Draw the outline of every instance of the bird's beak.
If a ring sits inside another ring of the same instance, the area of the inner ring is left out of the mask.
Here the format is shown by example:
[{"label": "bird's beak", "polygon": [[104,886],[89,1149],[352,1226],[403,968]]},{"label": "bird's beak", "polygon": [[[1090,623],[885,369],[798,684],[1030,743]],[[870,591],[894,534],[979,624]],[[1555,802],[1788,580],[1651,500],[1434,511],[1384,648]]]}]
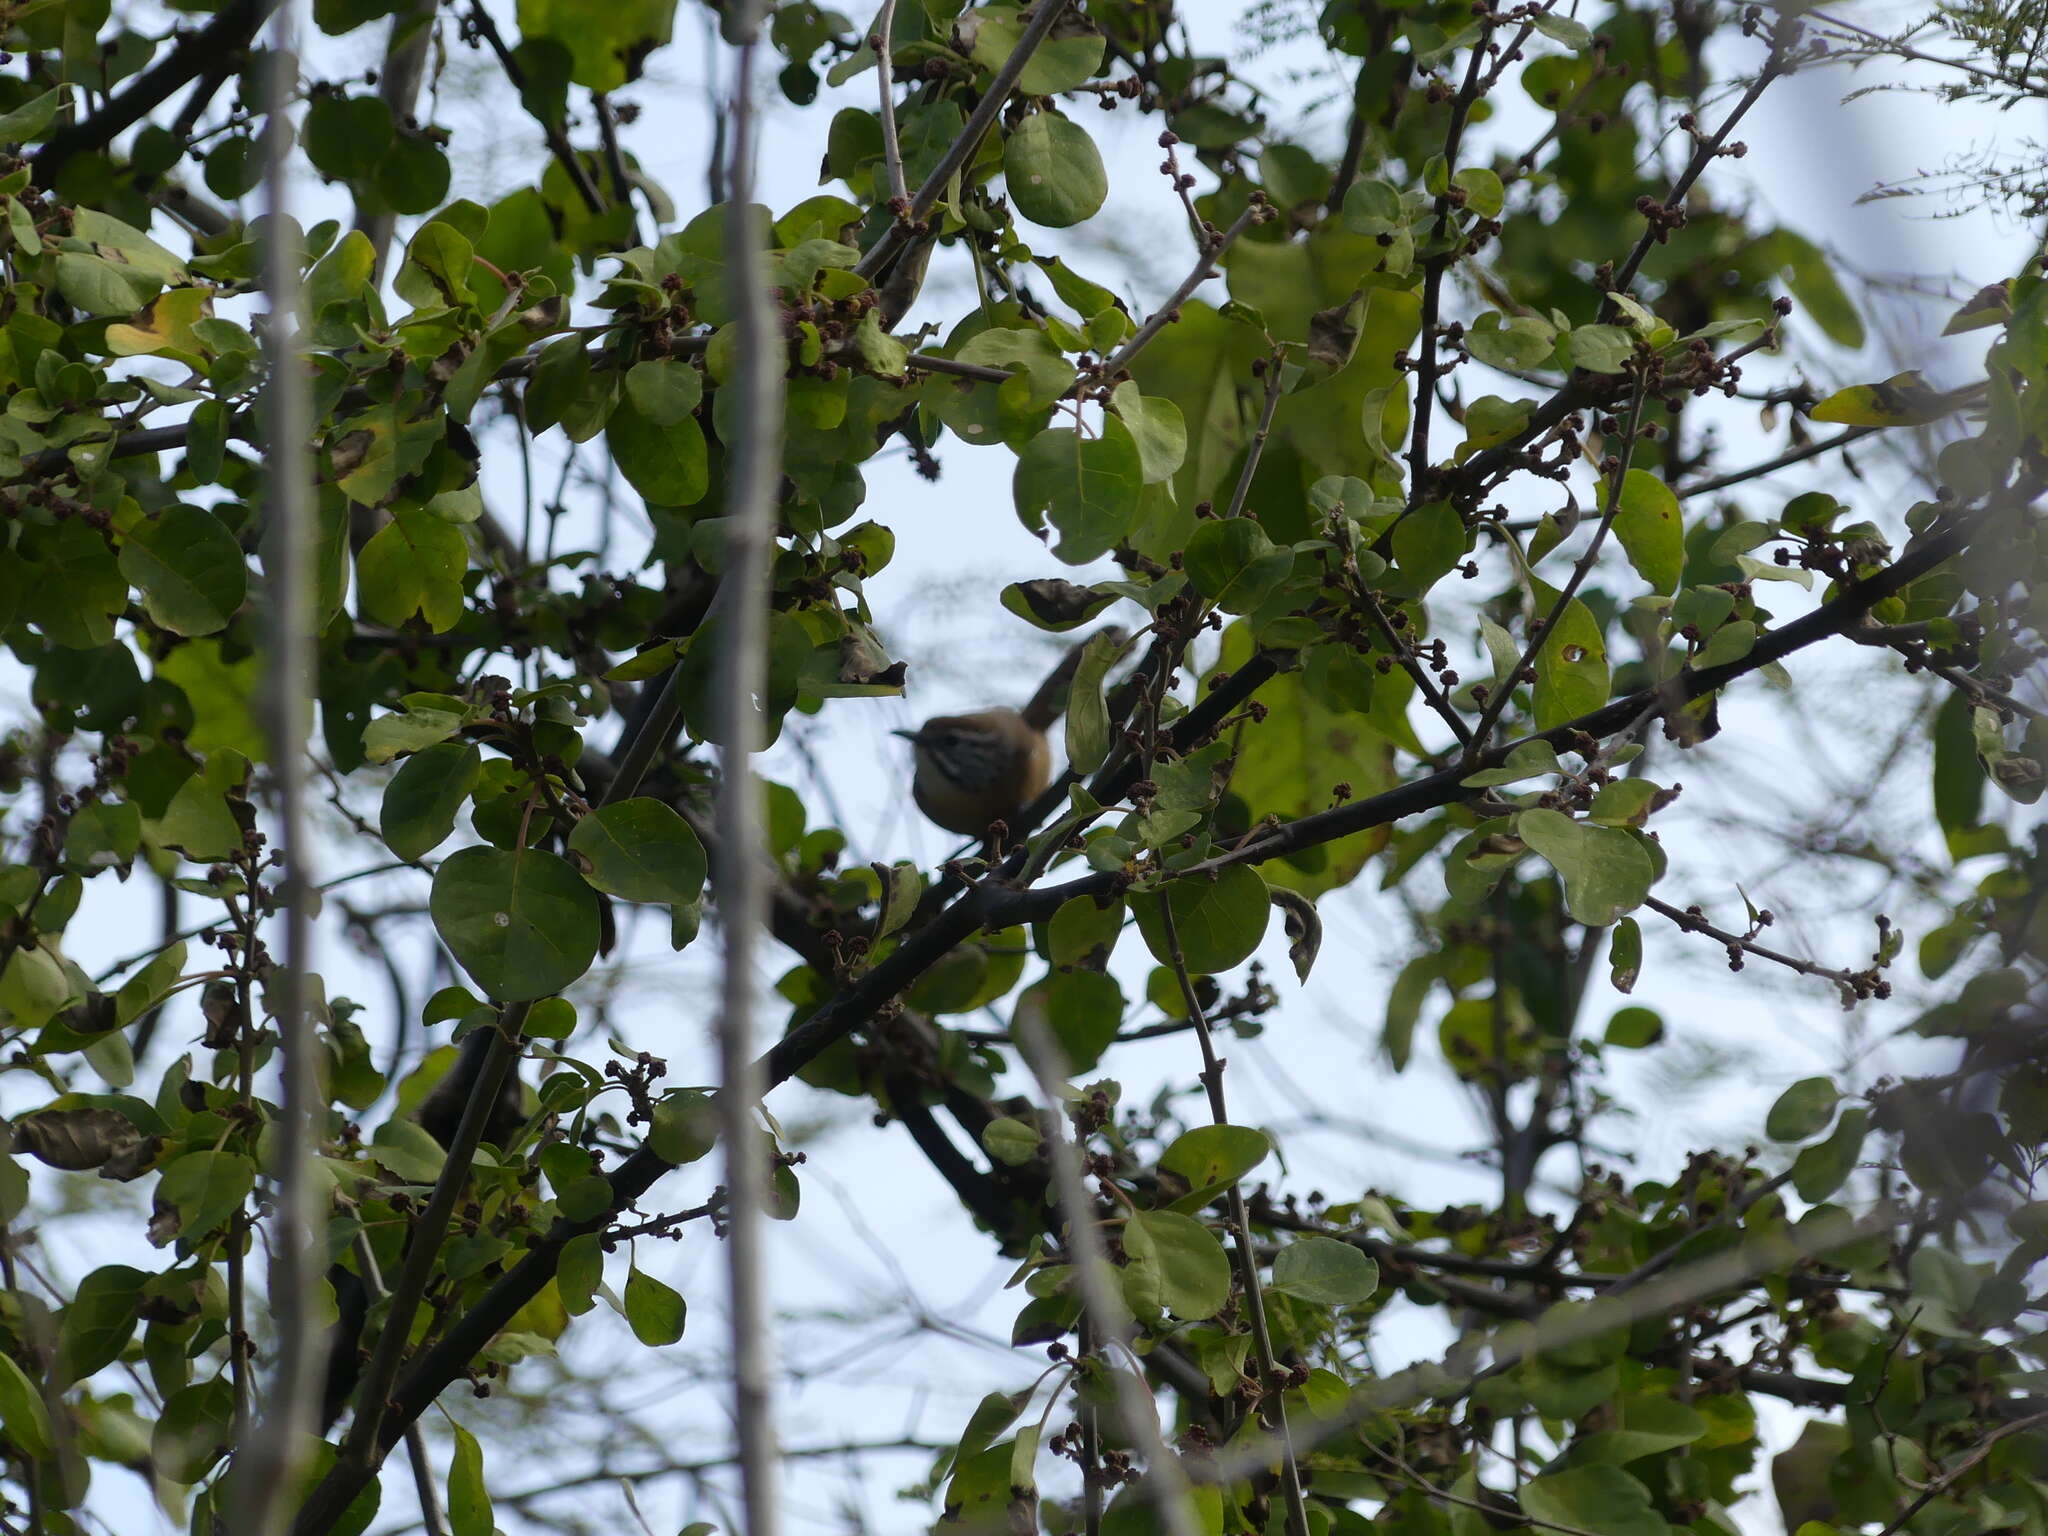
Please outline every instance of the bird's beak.
[{"label": "bird's beak", "polygon": [[891,734],[916,742],[921,740],[921,732],[917,730],[893,729]]}]

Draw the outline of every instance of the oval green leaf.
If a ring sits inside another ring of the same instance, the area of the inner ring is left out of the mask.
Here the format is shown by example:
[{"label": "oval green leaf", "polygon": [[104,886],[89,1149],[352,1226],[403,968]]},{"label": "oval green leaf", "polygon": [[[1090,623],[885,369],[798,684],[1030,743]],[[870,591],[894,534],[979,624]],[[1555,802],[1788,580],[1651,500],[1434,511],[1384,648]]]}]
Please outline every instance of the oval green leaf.
[{"label": "oval green leaf", "polygon": [[1020,216],[1048,228],[1066,228],[1087,220],[1101,208],[1107,196],[1108,181],[1097,145],[1087,131],[1056,113],[1042,110],[1029,118],[1010,134],[1005,146],[1004,169],[1011,198]]},{"label": "oval green leaf", "polygon": [[580,819],[567,841],[571,853],[579,858],[585,878],[596,888],[626,901],[690,903],[702,894],[707,868],[706,854],[695,833],[673,808],[653,798],[640,797],[605,806]]},{"label": "oval green leaf", "polygon": [[1241,865],[1224,870],[1214,882],[1201,878],[1179,880],[1159,892],[1132,897],[1131,906],[1152,955],[1164,965],[1173,965],[1172,947],[1167,940],[1165,913],[1169,908],[1190,974],[1214,974],[1227,971],[1251,956],[1263,937],[1270,910],[1266,882],[1256,871]]},{"label": "oval green leaf", "polygon": [[385,789],[380,814],[380,831],[391,852],[400,859],[417,860],[435,848],[452,833],[459,810],[476,783],[481,770],[481,753],[475,745],[446,741],[414,754],[401,766]]},{"label": "oval green leaf", "polygon": [[1303,1236],[1281,1250],[1274,1262],[1271,1289],[1319,1306],[1349,1306],[1368,1300],[1379,1286],[1379,1272],[1376,1262],[1354,1245],[1326,1236]]},{"label": "oval green leaf", "polygon": [[434,876],[429,912],[440,936],[469,975],[490,995],[502,1001],[533,1000],[561,990],[584,974],[596,954],[600,927],[598,896],[564,859],[544,851],[471,847],[449,856]]},{"label": "oval green leaf", "polygon": [[246,599],[248,561],[236,539],[214,513],[195,506],[179,505],[133,529],[122,544],[118,563],[122,577],[142,591],[144,607],[156,624],[187,636],[211,634],[225,627]]}]

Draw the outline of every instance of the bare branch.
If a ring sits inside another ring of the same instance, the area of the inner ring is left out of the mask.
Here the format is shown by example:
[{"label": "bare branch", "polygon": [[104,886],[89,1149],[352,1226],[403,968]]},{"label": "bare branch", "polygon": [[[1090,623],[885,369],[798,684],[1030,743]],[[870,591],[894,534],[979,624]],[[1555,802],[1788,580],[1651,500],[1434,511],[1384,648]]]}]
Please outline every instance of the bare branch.
[{"label": "bare branch", "polygon": [[[311,1313],[325,1231],[325,1202],[312,1170],[323,1135],[319,1048],[310,1012],[312,860],[306,811],[307,757],[315,693],[315,517],[310,380],[299,353],[300,259],[289,214],[292,140],[288,110],[299,84],[295,7],[283,6],[275,18],[265,82],[265,289],[268,298],[264,556],[266,578],[264,727],[269,744],[275,843],[284,863],[276,900],[284,919],[283,959],[266,986],[279,1033],[283,1094],[276,1140],[277,1229],[271,1245],[269,1304],[278,1329],[276,1368],[269,1400],[245,1452],[249,1463],[248,1494],[234,1524],[253,1536],[272,1536],[286,1516],[281,1496],[297,1486],[304,1448],[313,1430],[327,1340]],[[261,907],[251,890],[251,922]]]},{"label": "bare branch", "polygon": [[725,942],[717,1037],[721,1089],[717,1096],[727,1191],[727,1246],[734,1405],[747,1536],[774,1536],[779,1527],[779,1451],[773,1411],[772,1323],[762,1251],[767,1168],[755,1117],[765,1083],[753,1059],[754,952],[768,917],[769,873],[764,867],[760,788],[751,766],[762,739],[758,697],[766,693],[766,657],[775,492],[780,477],[785,393],[781,339],[752,203],[758,126],[753,91],[755,52],[765,6],[761,0],[738,0],[723,17],[726,36],[738,49],[730,123],[732,151],[727,181],[734,211],[726,221],[725,261],[735,307],[737,435],[730,445],[718,682],[720,854],[714,876]]}]

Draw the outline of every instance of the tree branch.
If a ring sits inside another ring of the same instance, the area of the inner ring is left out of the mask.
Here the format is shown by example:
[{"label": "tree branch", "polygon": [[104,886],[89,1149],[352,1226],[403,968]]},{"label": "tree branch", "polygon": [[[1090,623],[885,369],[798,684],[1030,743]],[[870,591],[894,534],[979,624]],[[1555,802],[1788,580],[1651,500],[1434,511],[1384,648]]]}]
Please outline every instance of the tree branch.
[{"label": "tree branch", "polygon": [[279,0],[230,0],[203,28],[182,34],[173,49],[91,116],[74,122],[51,134],[31,160],[32,177],[38,186],[50,187],[66,164],[77,155],[105,147],[192,80],[246,49]]}]

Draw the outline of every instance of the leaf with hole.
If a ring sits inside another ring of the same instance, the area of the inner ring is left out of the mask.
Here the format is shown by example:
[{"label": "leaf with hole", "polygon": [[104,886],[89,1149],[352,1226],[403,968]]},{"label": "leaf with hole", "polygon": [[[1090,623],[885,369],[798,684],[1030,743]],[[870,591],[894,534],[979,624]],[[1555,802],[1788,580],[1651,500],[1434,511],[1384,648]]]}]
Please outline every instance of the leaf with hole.
[{"label": "leaf with hole", "polygon": [[1012,201],[1021,217],[1048,228],[1066,228],[1085,221],[1100,210],[1108,193],[1108,181],[1096,140],[1084,129],[1057,113],[1047,110],[1032,114],[1009,134],[1004,149],[1004,172]]},{"label": "leaf with hole", "polygon": [[435,928],[463,968],[490,996],[502,1001],[533,1000],[561,990],[582,976],[596,955],[600,924],[598,896],[566,860],[545,851],[471,847],[449,856],[435,874],[429,906]]},{"label": "leaf with hole", "polygon": [[1656,476],[1639,469],[1629,469],[1624,478],[1612,530],[1634,568],[1656,593],[1670,593],[1676,591],[1684,561],[1684,529],[1678,501],[1668,485]]}]

